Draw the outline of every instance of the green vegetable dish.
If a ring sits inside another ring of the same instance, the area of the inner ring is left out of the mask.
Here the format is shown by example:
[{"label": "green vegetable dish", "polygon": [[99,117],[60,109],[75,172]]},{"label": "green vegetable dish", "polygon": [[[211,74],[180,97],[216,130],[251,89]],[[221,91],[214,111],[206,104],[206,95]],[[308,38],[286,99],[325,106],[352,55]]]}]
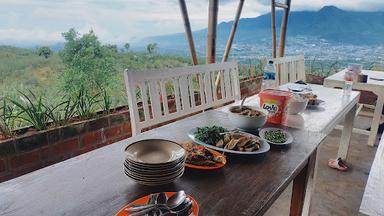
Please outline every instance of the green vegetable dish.
[{"label": "green vegetable dish", "polygon": [[228,130],[224,128],[219,126],[214,126],[210,127],[198,127],[197,130],[194,135],[199,140],[205,143],[215,145],[216,143],[224,138],[224,135],[220,133],[228,132],[226,131]]},{"label": "green vegetable dish", "polygon": [[266,131],[264,137],[269,141],[275,143],[285,143],[287,141],[287,137],[285,133],[283,131],[279,130],[269,130],[271,131]]}]

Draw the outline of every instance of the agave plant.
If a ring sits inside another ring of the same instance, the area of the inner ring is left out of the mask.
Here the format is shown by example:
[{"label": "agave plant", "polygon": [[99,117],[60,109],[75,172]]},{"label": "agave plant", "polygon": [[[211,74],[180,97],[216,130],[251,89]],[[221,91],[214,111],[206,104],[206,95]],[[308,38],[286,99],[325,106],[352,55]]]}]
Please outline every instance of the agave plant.
[{"label": "agave plant", "polygon": [[4,99],[3,97],[2,102],[0,109],[0,134],[1,134],[6,137],[10,137],[14,136],[14,132],[16,121],[15,122],[16,117],[15,115],[16,111],[15,111],[14,107],[10,106],[5,98]]},{"label": "agave plant", "polygon": [[112,101],[110,96],[107,92],[105,88],[101,88],[101,93],[100,93],[102,98],[101,102],[101,106],[102,110],[103,110],[107,113],[109,113],[111,109],[112,105]]},{"label": "agave plant", "polygon": [[77,95],[74,100],[76,101],[76,114],[82,119],[89,119],[95,116],[97,106],[100,101],[99,99],[100,93],[94,94],[92,96],[88,90],[83,87],[85,86],[81,86]]},{"label": "agave plant", "polygon": [[75,116],[76,111],[77,103],[70,98],[66,98],[64,97],[62,98],[66,101],[60,103],[57,105],[51,105],[46,107],[47,109],[47,114],[50,119],[55,126],[62,126],[68,124],[71,119]]},{"label": "agave plant", "polygon": [[9,99],[14,105],[20,109],[20,111],[18,114],[18,118],[27,122],[32,125],[35,129],[39,130],[43,130],[47,129],[50,119],[48,114],[49,110],[43,101],[42,96],[37,97],[33,92],[29,90],[30,96],[24,93],[19,91],[21,95],[20,99],[21,99],[22,102],[17,101],[12,99]]}]

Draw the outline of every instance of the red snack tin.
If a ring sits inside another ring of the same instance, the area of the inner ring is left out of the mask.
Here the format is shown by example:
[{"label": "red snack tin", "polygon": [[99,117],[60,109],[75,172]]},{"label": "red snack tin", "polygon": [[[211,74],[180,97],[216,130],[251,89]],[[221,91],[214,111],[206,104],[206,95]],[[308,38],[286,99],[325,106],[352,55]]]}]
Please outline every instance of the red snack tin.
[{"label": "red snack tin", "polygon": [[260,104],[261,108],[269,112],[268,120],[267,121],[268,123],[281,124],[285,111],[288,101],[293,95],[291,92],[287,91],[272,89],[267,89],[259,93],[260,99]]}]

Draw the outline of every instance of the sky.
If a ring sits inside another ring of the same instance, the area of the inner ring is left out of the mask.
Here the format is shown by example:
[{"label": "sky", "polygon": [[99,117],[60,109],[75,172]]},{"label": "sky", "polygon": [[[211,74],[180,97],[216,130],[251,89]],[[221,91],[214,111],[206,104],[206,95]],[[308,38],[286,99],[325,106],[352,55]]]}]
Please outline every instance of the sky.
[{"label": "sky", "polygon": [[[0,44],[52,44],[63,41],[61,33],[73,27],[81,33],[85,33],[92,29],[102,42],[118,44],[135,41],[148,36],[159,35],[180,32],[184,31],[179,7],[178,0],[0,0]],[[362,11],[384,11],[384,0],[292,0],[292,10],[318,10],[324,6],[333,5],[345,10]],[[193,31],[207,27],[208,0],[186,0],[191,23]],[[256,17],[270,11],[270,0],[245,0],[242,17]],[[219,22],[232,20],[239,0],[219,0]]]}]

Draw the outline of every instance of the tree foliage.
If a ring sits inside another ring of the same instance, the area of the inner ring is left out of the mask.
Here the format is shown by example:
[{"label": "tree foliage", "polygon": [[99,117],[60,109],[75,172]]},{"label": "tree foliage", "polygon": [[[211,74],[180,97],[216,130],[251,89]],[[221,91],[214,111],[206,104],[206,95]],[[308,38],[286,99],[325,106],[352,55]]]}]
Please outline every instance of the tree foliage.
[{"label": "tree foliage", "polygon": [[63,89],[67,92],[70,93],[78,92],[80,88],[85,88],[90,91],[95,91],[101,87],[107,87],[117,78],[117,71],[115,67],[115,60],[114,55],[117,47],[109,45],[102,45],[92,30],[90,32],[80,36],[76,30],[72,28],[69,31],[62,34],[66,42],[63,49],[59,52],[64,64],[64,71],[60,77]]},{"label": "tree foliage", "polygon": [[158,47],[157,43],[151,43],[147,45],[147,50],[149,54],[153,54],[157,51]]},{"label": "tree foliage", "polygon": [[125,43],[124,46],[125,51],[128,52],[130,47],[130,44],[129,43]]},{"label": "tree foliage", "polygon": [[45,46],[38,48],[37,53],[40,56],[42,56],[47,59],[48,58],[53,54],[53,52],[49,47]]}]

